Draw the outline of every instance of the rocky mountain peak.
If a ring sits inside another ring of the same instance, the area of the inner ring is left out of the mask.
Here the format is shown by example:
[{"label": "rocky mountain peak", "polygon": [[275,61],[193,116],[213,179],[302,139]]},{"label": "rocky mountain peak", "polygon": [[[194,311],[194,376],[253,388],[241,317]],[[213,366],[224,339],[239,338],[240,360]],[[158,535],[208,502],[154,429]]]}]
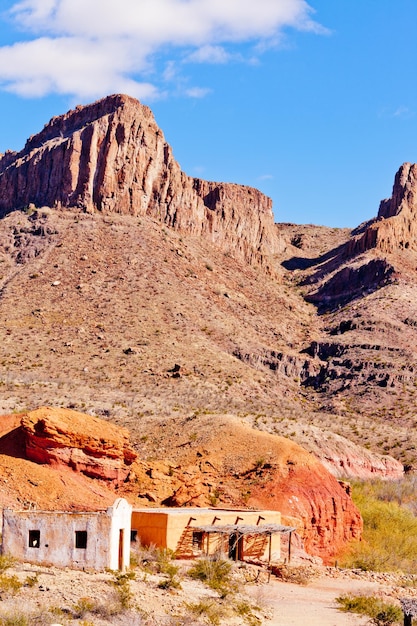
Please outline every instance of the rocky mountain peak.
[{"label": "rocky mountain peak", "polygon": [[32,204],[38,207],[77,208],[87,212],[119,213],[136,216],[148,215],[178,230],[194,235],[203,236],[232,255],[251,263],[255,262],[268,265],[268,259],[280,246],[274,227],[271,200],[256,189],[234,184],[209,182],[187,176],[181,169],[156,122],[150,109],[133,98],[123,95],[113,95],[86,106],[78,106],[64,115],[53,118],[41,132],[29,138],[23,150],[19,152],[6,152],[0,159],[0,216]]},{"label": "rocky mountain peak", "polygon": [[374,248],[384,253],[391,253],[403,249],[417,250],[417,164],[404,163],[396,174],[393,187],[392,196],[388,199],[381,201],[377,219],[358,235],[350,240],[347,250],[350,257]]},{"label": "rocky mountain peak", "polygon": [[397,215],[403,211],[413,214],[417,213],[417,164],[412,164],[407,162],[402,165],[396,174],[391,198],[381,201],[378,214],[378,218],[389,218]]}]

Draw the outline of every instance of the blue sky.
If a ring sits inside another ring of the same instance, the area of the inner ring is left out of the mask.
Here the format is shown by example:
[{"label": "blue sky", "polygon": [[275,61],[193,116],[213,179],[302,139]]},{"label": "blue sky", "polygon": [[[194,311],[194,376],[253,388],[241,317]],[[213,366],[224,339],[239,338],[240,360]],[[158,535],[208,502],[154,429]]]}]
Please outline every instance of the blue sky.
[{"label": "blue sky", "polygon": [[17,150],[52,117],[80,103],[87,103],[113,92],[127,92],[150,106],[184,171],[194,176],[255,186],[273,198],[276,221],[353,227],[377,214],[379,200],[390,195],[395,172],[404,161],[417,162],[417,0],[277,0],[117,0],[0,0],[0,151]]}]

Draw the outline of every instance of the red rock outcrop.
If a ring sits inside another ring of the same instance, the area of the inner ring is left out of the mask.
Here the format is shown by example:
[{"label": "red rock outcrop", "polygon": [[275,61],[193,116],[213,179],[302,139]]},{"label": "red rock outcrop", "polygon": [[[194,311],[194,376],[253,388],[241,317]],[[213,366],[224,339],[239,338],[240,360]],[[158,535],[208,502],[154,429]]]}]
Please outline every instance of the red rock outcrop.
[{"label": "red rock outcrop", "polygon": [[129,435],[128,431],[103,420],[67,409],[55,409],[47,407],[40,408],[22,415],[21,424],[25,437],[26,456],[29,460],[43,464],[68,466],[76,471],[92,478],[99,478],[117,486],[126,479],[130,471],[130,466],[136,458],[136,453],[129,447]]},{"label": "red rock outcrop", "polygon": [[192,234],[205,236],[231,253],[251,262],[267,263],[267,258],[277,250],[280,241],[274,228],[271,200],[256,189],[234,184],[208,182],[189,177],[182,172],[154,119],[151,110],[134,99],[124,95],[114,95],[87,106],[80,106],[64,115],[52,119],[39,134],[32,136],[20,152],[6,152],[0,159],[0,215],[29,205],[59,207],[77,207],[89,212],[100,211],[136,215],[148,214],[174,228]]},{"label": "red rock outcrop", "polygon": [[280,510],[282,515],[301,521],[298,530],[303,539],[305,550],[310,554],[319,556],[329,564],[346,543],[354,539],[360,539],[362,532],[362,520],[349,495],[333,476],[328,473],[320,463],[306,463],[305,461],[288,466],[288,476],[280,476],[276,474],[262,484],[254,486],[251,491],[251,496],[248,502],[251,506]]},{"label": "red rock outcrop", "polygon": [[[215,424],[208,418],[201,417],[191,422],[182,422],[180,440],[188,438],[188,429],[200,433],[194,445],[185,447],[179,444],[178,435],[172,441],[172,451],[176,456],[169,459],[173,483],[180,481],[164,503],[177,506],[186,504],[253,507],[281,511],[282,515],[297,519],[297,528],[303,540],[307,552],[328,562],[351,540],[361,538],[362,520],[359,512],[343,485],[309,452],[286,438],[255,430],[237,419],[216,416]],[[204,443],[199,445],[199,436]]]},{"label": "red rock outcrop", "polygon": [[378,217],[364,232],[351,240],[348,245],[347,250],[348,255],[359,254],[374,247],[385,253],[390,253],[400,249],[417,250],[417,164],[404,163],[396,174],[391,198],[382,201],[379,208]]},{"label": "red rock outcrop", "polygon": [[251,486],[248,504],[257,507],[278,510],[285,516],[298,520],[298,531],[303,539],[305,550],[310,554],[319,556],[328,564],[348,542],[354,539],[360,539],[362,532],[362,520],[359,512],[342,484],[324,468],[320,462],[300,447],[292,448],[292,453],[287,460],[285,471],[266,467],[259,475],[260,480]]}]

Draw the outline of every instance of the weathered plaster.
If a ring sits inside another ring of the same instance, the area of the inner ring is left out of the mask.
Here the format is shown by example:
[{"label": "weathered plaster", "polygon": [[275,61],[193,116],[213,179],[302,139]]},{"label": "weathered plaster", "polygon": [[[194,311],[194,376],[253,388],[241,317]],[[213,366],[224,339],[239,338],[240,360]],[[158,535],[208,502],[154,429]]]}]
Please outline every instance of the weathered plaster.
[{"label": "weathered plaster", "polygon": [[[131,507],[125,500],[118,498],[113,505],[105,511],[91,512],[66,512],[29,510],[19,511],[3,510],[3,537],[2,550],[3,554],[9,554],[21,561],[63,567],[83,568],[101,570],[108,568],[113,569],[122,569],[129,565],[130,549],[130,535]],[[87,533],[86,548],[76,547],[76,535],[79,531]],[[30,531],[39,531],[39,545],[29,545]],[[119,544],[120,530],[123,530],[123,546],[119,559]]]},{"label": "weathered plaster", "polygon": [[[238,524],[253,525],[265,523],[281,524],[281,513],[277,511],[209,509],[182,507],[184,508],[132,509],[132,529],[137,530],[142,545],[154,545],[158,547],[172,549],[178,556],[185,557],[197,556],[207,552],[207,541],[209,541],[208,553],[212,554],[220,549],[227,554],[228,550],[228,539],[223,540],[217,535],[211,535],[209,539],[205,538],[203,548],[199,549],[192,541],[193,535],[193,527],[215,524],[219,525]],[[269,539],[254,537],[245,537],[244,542],[244,555],[259,558],[266,558],[269,550]],[[280,559],[280,535],[273,535],[271,541],[272,555],[274,559]]]}]

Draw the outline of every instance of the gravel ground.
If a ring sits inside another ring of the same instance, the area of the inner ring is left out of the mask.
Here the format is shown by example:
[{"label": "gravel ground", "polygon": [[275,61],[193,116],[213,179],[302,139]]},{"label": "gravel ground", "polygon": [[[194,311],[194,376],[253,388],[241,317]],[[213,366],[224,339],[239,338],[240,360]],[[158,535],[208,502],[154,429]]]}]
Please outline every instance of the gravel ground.
[{"label": "gravel ground", "polygon": [[259,588],[252,587],[246,590],[255,600],[260,596],[262,605],[272,611],[271,619],[267,623],[271,626],[325,626],[361,626],[369,623],[369,618],[341,612],[335,600],[338,596],[348,593],[362,595],[376,595],[391,603],[399,603],[398,599],[406,596],[415,598],[417,594],[416,586],[417,582],[415,576],[400,576],[395,574],[366,572],[355,570],[339,570],[332,568],[323,568],[319,577],[313,580],[307,585],[300,585],[281,581],[271,578],[270,583]]},{"label": "gravel ground", "polygon": [[[235,609],[246,605],[264,626],[354,626],[363,626],[370,622],[365,618],[340,612],[335,601],[336,596],[346,593],[377,595],[387,600],[397,602],[400,597],[417,597],[416,580],[412,577],[403,577],[321,567],[314,567],[316,576],[306,585],[283,582],[271,575],[269,583],[267,572],[254,566],[239,565],[233,569],[233,578],[239,589],[239,593],[228,596],[225,602],[218,598],[218,594],[199,581],[189,578],[186,573],[191,563],[176,561],[179,568],[178,577],[182,588],[161,589],[161,584],[168,576],[136,569],[135,578],[129,584],[132,595],[132,610],[111,612],[120,600],[120,589],[114,587],[115,575],[110,572],[89,572],[43,567],[26,564],[17,564],[2,574],[8,577],[16,576],[24,586],[16,591],[4,589],[0,592],[0,623],[26,623],[16,620],[19,615],[37,615],[36,626],[50,626],[55,623],[67,626],[183,626],[211,623],[207,611],[200,614],[189,607],[205,605],[211,606],[219,612],[221,626],[242,626],[249,623],[247,617]],[[15,618],[13,622],[1,620],[11,616]]]},{"label": "gravel ground", "polygon": [[[291,583],[271,581],[269,585],[265,586],[262,591],[264,605],[272,610],[272,618],[266,623],[272,626],[320,626],[358,626],[367,624],[369,619],[338,611],[335,599],[336,597],[346,592],[372,593],[378,587],[377,583],[370,584],[363,581],[351,581],[324,579],[320,579],[307,586],[302,586]],[[251,594],[256,599],[257,590],[251,590]]]}]

